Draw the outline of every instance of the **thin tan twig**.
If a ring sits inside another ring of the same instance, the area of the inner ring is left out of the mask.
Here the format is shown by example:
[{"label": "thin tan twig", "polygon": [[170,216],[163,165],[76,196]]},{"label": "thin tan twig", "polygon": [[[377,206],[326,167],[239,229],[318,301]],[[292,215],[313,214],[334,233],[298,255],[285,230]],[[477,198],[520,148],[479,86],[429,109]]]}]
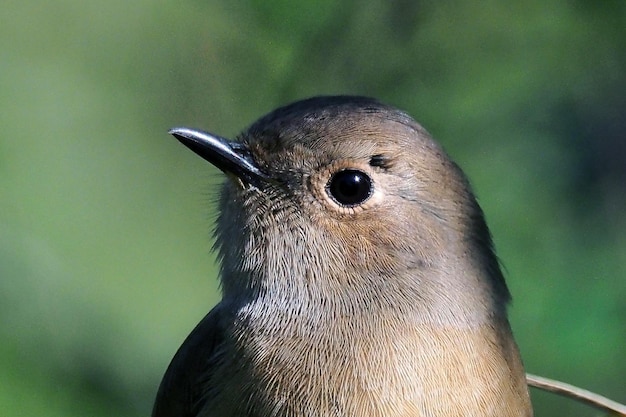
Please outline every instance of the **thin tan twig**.
[{"label": "thin tan twig", "polygon": [[569,384],[535,375],[526,373],[527,385],[540,389],[558,394],[564,396],[569,397],[606,412],[611,413],[615,416],[626,417],[626,406],[602,396]]}]

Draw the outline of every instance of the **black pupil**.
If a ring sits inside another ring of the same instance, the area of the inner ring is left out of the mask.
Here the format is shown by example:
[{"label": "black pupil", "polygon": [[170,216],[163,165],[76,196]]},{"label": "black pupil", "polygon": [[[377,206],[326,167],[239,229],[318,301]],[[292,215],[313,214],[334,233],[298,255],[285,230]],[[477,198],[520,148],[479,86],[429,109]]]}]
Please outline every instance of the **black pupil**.
[{"label": "black pupil", "polygon": [[327,191],[334,200],[340,204],[346,206],[355,206],[361,204],[369,198],[372,192],[372,183],[370,177],[361,171],[348,169],[340,171],[332,176],[327,187]]}]

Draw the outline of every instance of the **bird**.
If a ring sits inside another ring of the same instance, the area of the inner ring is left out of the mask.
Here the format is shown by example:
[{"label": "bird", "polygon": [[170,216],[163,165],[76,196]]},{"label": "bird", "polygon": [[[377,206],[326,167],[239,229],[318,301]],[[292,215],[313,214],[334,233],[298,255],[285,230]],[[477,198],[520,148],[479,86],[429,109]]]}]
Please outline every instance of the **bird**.
[{"label": "bird", "polygon": [[285,105],[265,115],[232,140],[202,130],[180,127],[169,131],[176,139],[227,175],[219,195],[214,246],[220,263],[221,300],[199,323],[176,352],[159,386],[152,417],[296,417],[365,416],[372,417],[533,416],[522,360],[506,314],[510,297],[483,213],[464,173],[427,131],[407,113],[372,98],[357,96],[317,96]]}]

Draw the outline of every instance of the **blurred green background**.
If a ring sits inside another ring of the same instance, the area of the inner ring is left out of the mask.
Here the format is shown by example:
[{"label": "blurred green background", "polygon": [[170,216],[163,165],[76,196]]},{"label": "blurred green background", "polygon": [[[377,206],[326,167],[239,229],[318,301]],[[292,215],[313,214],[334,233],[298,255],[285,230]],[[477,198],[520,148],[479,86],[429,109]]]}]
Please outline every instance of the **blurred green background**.
[{"label": "blurred green background", "polygon": [[[0,411],[3,416],[147,416],[163,370],[183,338],[219,298],[211,236],[218,172],[167,135],[167,129],[181,124],[231,136],[274,107],[311,95],[345,93],[370,95],[408,111],[438,138],[471,178],[488,220],[514,296],[511,319],[528,371],[574,383],[626,403],[626,1],[529,0],[522,2],[406,1],[317,1],[134,1],[86,2],[63,0],[52,2],[5,0],[0,17]],[[595,416],[599,413],[568,400],[532,391],[537,416]]]}]

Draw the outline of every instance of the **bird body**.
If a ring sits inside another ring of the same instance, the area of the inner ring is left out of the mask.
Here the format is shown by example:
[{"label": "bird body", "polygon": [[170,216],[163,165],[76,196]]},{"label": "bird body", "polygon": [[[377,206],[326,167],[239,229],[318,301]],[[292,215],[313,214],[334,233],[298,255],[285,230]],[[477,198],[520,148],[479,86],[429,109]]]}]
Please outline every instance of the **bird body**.
[{"label": "bird body", "polygon": [[179,140],[221,169],[232,179],[223,186],[216,229],[217,249],[221,263],[222,301],[205,317],[179,349],[165,375],[155,402],[153,417],[378,416],[382,417],[427,416],[532,416],[522,363],[505,312],[510,296],[501,273],[484,217],[462,172],[419,124],[402,112],[371,99],[359,97],[317,97],[277,109],[251,126],[234,142],[199,131],[182,128],[171,131]]}]

